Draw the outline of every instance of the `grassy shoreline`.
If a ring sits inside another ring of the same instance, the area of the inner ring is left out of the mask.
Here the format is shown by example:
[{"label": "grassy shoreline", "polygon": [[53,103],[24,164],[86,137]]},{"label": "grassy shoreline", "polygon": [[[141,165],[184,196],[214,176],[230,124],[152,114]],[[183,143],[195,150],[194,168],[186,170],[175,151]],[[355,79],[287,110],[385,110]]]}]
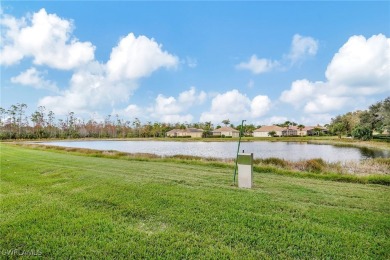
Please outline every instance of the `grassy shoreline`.
[{"label": "grassy shoreline", "polygon": [[290,177],[266,172],[254,172],[254,189],[246,190],[231,186],[232,171],[230,167],[223,167],[216,162],[210,163],[177,159],[116,159],[116,155],[108,153],[101,157],[87,156],[80,151],[44,149],[5,144],[1,144],[1,189],[0,246],[3,252],[22,251],[38,253],[37,258],[101,258],[121,259],[126,258],[205,259],[292,259],[390,259],[390,209],[388,201],[390,188],[382,185],[367,185],[326,181],[319,179]]},{"label": "grassy shoreline", "polygon": [[[281,175],[301,177],[302,178],[312,178],[343,182],[380,184],[390,186],[390,158],[386,158],[368,159],[360,162],[330,163],[324,161],[320,159],[313,159],[294,162],[276,158],[267,158],[265,159],[255,159],[254,164],[254,171],[259,172],[268,172]],[[152,154],[143,154],[141,153],[135,154],[111,150],[107,151],[79,148],[74,148],[55,146],[50,146],[35,144],[18,143],[17,146],[27,147],[39,150],[48,150],[63,153],[71,153],[79,155],[126,160],[151,161],[176,162],[177,163],[197,165],[209,165],[233,169],[234,165],[234,161],[230,159],[204,158],[195,156],[179,155],[165,157]]]}]

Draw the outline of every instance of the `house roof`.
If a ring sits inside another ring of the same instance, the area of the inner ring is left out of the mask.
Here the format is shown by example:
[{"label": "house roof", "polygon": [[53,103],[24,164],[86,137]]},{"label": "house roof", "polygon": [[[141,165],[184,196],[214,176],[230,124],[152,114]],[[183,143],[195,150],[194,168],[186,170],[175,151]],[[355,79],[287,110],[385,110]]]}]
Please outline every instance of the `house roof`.
[{"label": "house roof", "polygon": [[277,131],[281,131],[285,129],[285,128],[274,125],[270,126],[263,126],[253,131],[256,132],[266,132]]},{"label": "house roof", "polygon": [[188,128],[187,127],[186,132],[202,132],[203,134],[203,130],[202,129],[194,128]]},{"label": "house roof", "polygon": [[239,131],[231,127],[222,127],[217,129],[216,129],[213,131],[211,132],[239,132]]},{"label": "house roof", "polygon": [[168,133],[176,133],[182,130],[178,129],[173,129],[167,132]]},{"label": "house roof", "polygon": [[203,130],[202,129],[192,128],[189,128],[185,129],[173,129],[167,132],[168,133],[172,134],[180,132],[193,132],[191,133],[198,132],[202,132],[203,134]]}]

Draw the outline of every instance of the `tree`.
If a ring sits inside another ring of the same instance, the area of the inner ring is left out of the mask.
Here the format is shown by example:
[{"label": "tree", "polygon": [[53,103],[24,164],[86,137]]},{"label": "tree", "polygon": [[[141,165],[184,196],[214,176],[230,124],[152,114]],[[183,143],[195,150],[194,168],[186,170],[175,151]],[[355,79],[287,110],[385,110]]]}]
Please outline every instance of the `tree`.
[{"label": "tree", "polygon": [[230,124],[230,120],[228,119],[224,119],[226,120],[222,120],[222,122],[225,126],[225,127],[229,125]]},{"label": "tree", "polygon": [[273,137],[277,134],[276,133],[275,131],[272,131],[268,132],[268,135],[272,137]]},{"label": "tree", "polygon": [[357,139],[364,140],[368,140],[372,139],[372,132],[370,128],[366,126],[357,126],[353,129],[352,134],[352,136]]},{"label": "tree", "polygon": [[322,133],[323,129],[322,128],[317,126],[318,127],[314,127],[313,132],[314,130],[315,134],[319,135],[318,136]]},{"label": "tree", "polygon": [[22,119],[25,113],[25,109],[27,108],[27,105],[23,103],[21,104],[18,103],[17,106],[17,110],[18,116],[19,116],[17,120],[18,124],[18,134],[19,138],[21,137],[21,133],[22,127],[23,126]]},{"label": "tree", "polygon": [[331,130],[331,131],[335,134],[340,138],[343,133],[345,133],[346,129],[344,124],[342,122],[338,122],[334,124],[333,123]]},{"label": "tree", "polygon": [[[302,124],[298,124],[300,125],[297,125],[297,129],[299,129],[301,131],[306,127]],[[301,134],[302,136],[302,133]]]}]

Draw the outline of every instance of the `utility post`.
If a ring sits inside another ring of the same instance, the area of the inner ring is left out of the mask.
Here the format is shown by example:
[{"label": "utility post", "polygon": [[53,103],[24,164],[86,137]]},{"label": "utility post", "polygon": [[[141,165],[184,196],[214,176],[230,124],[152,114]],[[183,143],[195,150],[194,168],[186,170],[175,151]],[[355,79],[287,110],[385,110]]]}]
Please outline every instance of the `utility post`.
[{"label": "utility post", "polygon": [[241,126],[239,134],[239,139],[237,151],[235,163],[234,174],[233,179],[233,183],[235,186],[235,183],[237,171],[238,154],[239,153],[241,138],[243,130],[243,125],[246,120],[242,120]]}]

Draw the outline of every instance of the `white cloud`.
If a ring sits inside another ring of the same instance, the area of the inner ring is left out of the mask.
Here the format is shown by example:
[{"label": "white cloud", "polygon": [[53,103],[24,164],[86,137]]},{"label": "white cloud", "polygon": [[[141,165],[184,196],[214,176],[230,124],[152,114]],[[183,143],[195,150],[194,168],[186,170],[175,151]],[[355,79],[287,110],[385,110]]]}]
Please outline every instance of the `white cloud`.
[{"label": "white cloud", "polygon": [[311,82],[305,79],[299,80],[293,82],[290,90],[283,91],[280,97],[280,101],[293,104],[297,107],[302,107],[304,112],[310,114],[322,114],[341,109],[358,103],[367,96],[390,92],[390,39],[381,34],[370,37],[367,39],[362,36],[352,36],[348,40],[333,57],[326,70],[326,81]]},{"label": "white cloud", "polygon": [[162,67],[169,68],[175,68],[178,64],[178,59],[176,56],[172,55],[167,52],[162,50],[162,46],[157,43],[154,39],[150,39],[144,36],[135,37],[132,32],[125,37],[121,39],[117,46],[113,48],[110,57],[110,59],[107,63],[107,71],[109,78],[113,80],[128,79],[138,79],[149,75],[156,70]]},{"label": "white cloud", "polygon": [[196,89],[195,87],[191,87],[188,91],[185,91],[179,94],[179,98],[178,98],[180,103],[189,105],[190,106],[194,104],[201,104],[206,100],[207,96],[207,94],[203,91],[202,91],[198,94],[196,93]]},{"label": "white cloud", "polygon": [[318,48],[318,41],[311,37],[307,37],[299,35],[300,34],[294,34],[292,42],[290,52],[288,56],[292,63],[294,63],[303,59],[309,56],[313,56],[317,54]]},{"label": "white cloud", "polygon": [[47,80],[45,80],[42,74],[44,74],[33,67],[32,67],[27,70],[21,73],[17,76],[11,78],[11,82],[17,84],[25,85],[27,86],[31,86],[37,89],[45,89],[57,92],[59,91],[58,88],[54,82]]},{"label": "white cloud", "polygon": [[260,120],[255,123],[255,125],[271,125],[283,123],[289,120],[291,120],[284,116],[274,116],[266,118]]},{"label": "white cloud", "polygon": [[331,111],[333,111],[341,109],[350,99],[347,97],[335,97],[324,94],[321,94],[316,96],[313,100],[308,102],[305,106],[304,108],[304,112],[311,114],[316,113],[323,113]]},{"label": "white cloud", "polygon": [[257,95],[251,102],[251,113],[253,118],[257,118],[262,116],[266,114],[270,108],[271,102],[271,101],[268,97],[268,96],[261,95]]},{"label": "white cloud", "polygon": [[127,101],[138,86],[136,81],[125,80],[119,81],[112,81],[106,77],[104,64],[100,64],[96,62],[90,64],[86,68],[78,70],[72,75],[69,88],[60,95],[56,96],[46,96],[39,101],[39,105],[42,105],[50,109],[57,114],[65,114],[71,111],[86,113],[91,110],[98,109],[108,105],[114,106],[116,104]]},{"label": "white cloud", "polygon": [[299,106],[301,102],[306,100],[312,96],[314,92],[315,88],[313,83],[305,79],[303,80],[298,80],[293,82],[290,90],[286,90],[282,92],[281,97],[280,96],[281,101],[292,104],[296,106]]},{"label": "white cloud", "polygon": [[[34,64],[47,66],[53,69],[72,70],[72,75],[67,89],[55,96],[46,96],[39,100],[38,104],[43,105],[59,115],[70,112],[87,113],[123,102],[128,101],[129,98],[138,87],[138,80],[149,75],[160,68],[175,68],[178,64],[178,58],[163,50],[161,45],[153,39],[142,36],[137,37],[131,33],[119,41],[118,45],[113,48],[109,59],[106,64],[94,60],[95,47],[89,42],[80,42],[73,34],[73,21],[61,18],[54,14],[48,14],[44,8],[37,12],[18,19],[9,15],[1,14],[0,22],[1,26],[1,48],[0,65],[13,65],[25,58],[31,58]],[[56,89],[55,84],[44,79],[43,75],[36,68],[32,68],[11,79],[13,83],[29,85],[39,88]]]},{"label": "white cloud", "polygon": [[[285,55],[289,61],[293,64],[304,59],[309,56],[315,56],[318,50],[318,41],[311,37],[302,36],[296,33],[293,37],[289,54]],[[262,58],[257,58],[257,55],[252,55],[248,62],[242,62],[236,65],[236,69],[244,70],[248,70],[255,74],[259,74],[268,72],[273,70],[277,68],[282,68],[282,69],[286,67],[286,59],[280,61]]]},{"label": "white cloud", "polygon": [[197,92],[195,87],[191,87],[190,89],[179,94],[178,98],[172,97],[165,97],[164,95],[160,94],[156,97],[154,105],[148,109],[149,112],[152,117],[158,119],[159,121],[172,123],[179,122],[190,122],[193,120],[193,116],[187,112],[193,106],[202,104],[205,100],[207,96],[204,91]]},{"label": "white cloud", "polygon": [[90,42],[81,42],[72,36],[73,28],[72,22],[66,19],[62,19],[55,14],[48,14],[44,8],[38,12],[33,14],[32,17],[24,17],[20,20],[8,15],[2,15],[0,19],[0,23],[2,31],[2,43],[0,60],[0,64],[5,65],[12,65],[17,63],[26,57],[32,57],[35,65],[46,65],[53,68],[67,70],[75,68],[87,63],[93,60],[95,48]]},{"label": "white cloud", "polygon": [[325,74],[329,82],[333,85],[341,85],[348,86],[356,91],[362,91],[362,94],[370,94],[368,89],[372,89],[372,94],[379,93],[382,91],[390,91],[390,38],[386,38],[386,36],[379,34],[380,35],[375,35],[367,39],[363,36],[352,36],[340,49],[334,56],[331,62],[328,66]]},{"label": "white cloud", "polygon": [[253,73],[255,74],[259,74],[264,73],[270,71],[279,65],[278,61],[274,61],[267,59],[263,59],[265,58],[258,59],[256,55],[252,55],[249,61],[247,62],[243,62],[236,65],[236,68],[242,70],[249,70]]},{"label": "white cloud", "polygon": [[121,109],[113,109],[112,113],[110,114],[114,115],[118,115],[123,118],[127,119],[131,119],[143,117],[144,115],[144,111],[138,106],[134,104],[131,104],[126,107],[127,108]]},{"label": "white cloud", "polygon": [[263,116],[269,110],[271,103],[270,99],[266,96],[261,96],[261,95],[254,97],[252,101],[245,95],[234,89],[235,90],[228,91],[222,94],[219,94],[213,98],[210,111],[201,113],[200,121],[211,121],[215,123],[220,123],[223,119],[228,119],[232,122],[238,122],[243,119],[254,119]]}]

